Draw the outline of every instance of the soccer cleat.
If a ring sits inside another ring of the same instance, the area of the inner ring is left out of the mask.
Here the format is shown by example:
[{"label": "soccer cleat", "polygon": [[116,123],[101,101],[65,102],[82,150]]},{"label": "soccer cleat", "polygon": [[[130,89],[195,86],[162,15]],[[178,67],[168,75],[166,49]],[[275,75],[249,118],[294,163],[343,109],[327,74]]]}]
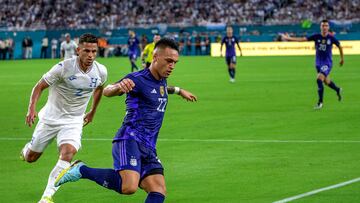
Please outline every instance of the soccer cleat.
[{"label": "soccer cleat", "polygon": [[26,151],[24,150],[28,150],[29,143],[27,143],[21,151],[20,154],[20,158],[19,156],[20,160],[25,161],[25,157]]},{"label": "soccer cleat", "polygon": [[47,197],[42,197],[40,201],[37,203],[54,203],[53,199],[50,197],[49,197],[45,196]]},{"label": "soccer cleat", "polygon": [[338,92],[337,90],[338,101],[341,101],[342,100],[341,91],[342,93],[342,88],[339,88]]},{"label": "soccer cleat", "polygon": [[20,153],[19,157],[21,161],[25,161],[25,156],[24,158],[23,149]]},{"label": "soccer cleat", "polygon": [[235,81],[235,79],[234,78],[230,78],[229,82],[232,83],[236,82]]},{"label": "soccer cleat", "polygon": [[315,109],[321,109],[323,107],[323,103],[319,102],[318,102],[314,108]]},{"label": "soccer cleat", "polygon": [[79,160],[76,160],[71,166],[61,171],[61,172],[58,176],[55,181],[55,187],[57,187],[65,183],[70,182],[74,182],[79,180],[82,176],[80,172],[80,167],[86,164]]}]

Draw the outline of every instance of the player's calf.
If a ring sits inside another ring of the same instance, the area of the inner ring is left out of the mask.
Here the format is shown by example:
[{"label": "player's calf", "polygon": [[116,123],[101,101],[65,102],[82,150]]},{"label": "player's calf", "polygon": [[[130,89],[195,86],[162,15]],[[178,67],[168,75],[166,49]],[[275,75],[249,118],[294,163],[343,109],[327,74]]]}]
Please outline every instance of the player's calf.
[{"label": "player's calf", "polygon": [[29,149],[27,153],[25,154],[24,159],[26,162],[31,163],[36,162],[40,157],[42,153],[35,152]]}]

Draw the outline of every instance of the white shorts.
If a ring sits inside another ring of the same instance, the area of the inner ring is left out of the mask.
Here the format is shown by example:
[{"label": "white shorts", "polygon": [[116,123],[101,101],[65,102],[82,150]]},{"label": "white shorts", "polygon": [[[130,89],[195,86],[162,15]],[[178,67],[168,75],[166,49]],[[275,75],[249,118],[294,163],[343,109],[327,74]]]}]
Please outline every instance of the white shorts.
[{"label": "white shorts", "polygon": [[70,144],[75,147],[78,152],[81,146],[82,124],[70,124],[54,125],[46,124],[40,121],[39,121],[33,133],[33,136],[29,146],[30,149],[35,152],[43,152],[48,145],[52,142],[54,138],[56,138],[58,147],[64,144]]}]

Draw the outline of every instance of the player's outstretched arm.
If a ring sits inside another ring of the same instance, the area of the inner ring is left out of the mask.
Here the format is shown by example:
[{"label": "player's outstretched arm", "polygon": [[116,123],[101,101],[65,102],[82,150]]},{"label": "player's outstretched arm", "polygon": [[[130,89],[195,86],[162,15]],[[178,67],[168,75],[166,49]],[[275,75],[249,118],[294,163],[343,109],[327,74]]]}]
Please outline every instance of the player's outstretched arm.
[{"label": "player's outstretched arm", "polygon": [[223,56],[222,51],[223,47],[223,43],[221,43],[220,50],[220,56],[222,57]]},{"label": "player's outstretched arm", "polygon": [[344,64],[344,60],[343,49],[341,45],[339,45],[338,48],[339,48],[340,56],[340,66],[342,66]]},{"label": "player's outstretched arm", "polygon": [[36,116],[37,116],[36,107],[37,102],[40,97],[43,90],[49,87],[49,85],[50,84],[46,83],[42,78],[34,87],[31,94],[29,103],[28,110],[26,117],[26,124],[30,127],[34,124]]},{"label": "player's outstretched arm", "polygon": [[100,102],[103,91],[103,86],[99,86],[94,90],[93,97],[93,102],[91,108],[91,109],[84,117],[84,122],[83,126],[85,126],[89,123],[92,122],[94,116],[96,112],[97,107]]},{"label": "player's outstretched arm", "polygon": [[179,87],[169,86],[167,88],[168,94],[176,94],[180,95],[180,96],[188,101],[192,101],[191,102],[197,101],[197,97],[195,95],[188,91],[180,88]]},{"label": "player's outstretched arm", "polygon": [[130,93],[128,92],[132,91],[135,86],[135,84],[131,79],[125,78],[119,82],[106,86],[103,92],[103,95],[107,97],[110,97],[117,96],[121,95],[125,93]]},{"label": "player's outstretched arm", "polygon": [[289,41],[293,41],[302,42],[307,41],[309,40],[305,37],[291,37],[287,34],[281,34],[281,38],[284,40]]},{"label": "player's outstretched arm", "polygon": [[240,56],[242,56],[242,50],[238,42],[237,45],[237,46],[240,52]]}]

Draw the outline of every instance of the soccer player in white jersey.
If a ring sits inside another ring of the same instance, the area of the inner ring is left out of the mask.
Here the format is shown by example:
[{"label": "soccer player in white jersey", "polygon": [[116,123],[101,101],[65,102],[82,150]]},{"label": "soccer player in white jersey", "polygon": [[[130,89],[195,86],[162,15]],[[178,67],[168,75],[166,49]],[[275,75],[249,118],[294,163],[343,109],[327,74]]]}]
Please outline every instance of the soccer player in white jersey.
[{"label": "soccer player in white jersey", "polygon": [[[92,121],[98,105],[100,101],[104,84],[107,78],[107,68],[95,61],[98,47],[97,41],[97,37],[91,34],[84,34],[80,38],[77,50],[78,56],[62,61],[54,66],[46,73],[43,76],[33,89],[31,95],[28,110],[26,117],[26,124],[31,127],[34,124],[36,116],[36,104],[42,92],[49,87],[49,95],[46,105],[39,111],[39,120],[33,133],[31,141],[27,143],[21,152],[21,158],[29,163],[34,162],[38,159],[51,141],[56,138],[59,153],[60,153],[59,159],[55,166],[52,170],[48,179],[48,183],[41,199],[39,202],[44,203],[53,202],[52,197],[59,187],[54,187],[55,178],[62,170],[70,166],[71,161],[81,146],[81,141],[82,127]],[[92,94],[93,96],[93,101],[91,109],[85,116],[84,114]]]},{"label": "soccer player in white jersey", "polygon": [[76,55],[77,43],[76,45],[75,41],[71,40],[70,34],[66,33],[68,34],[65,34],[65,42],[64,40],[61,44],[61,48],[60,55],[61,53],[61,58],[67,59],[71,58]]}]

